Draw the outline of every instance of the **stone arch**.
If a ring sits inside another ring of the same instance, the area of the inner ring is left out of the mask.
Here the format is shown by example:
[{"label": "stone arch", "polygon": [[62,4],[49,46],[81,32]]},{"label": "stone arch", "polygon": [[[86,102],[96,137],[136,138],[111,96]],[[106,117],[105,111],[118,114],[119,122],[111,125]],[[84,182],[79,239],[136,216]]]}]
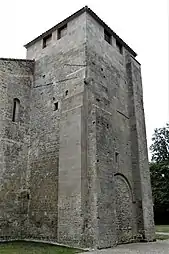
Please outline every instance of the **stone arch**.
[{"label": "stone arch", "polygon": [[132,198],[132,202],[135,203],[135,196],[131,185],[129,181],[125,175],[121,173],[115,173],[114,176],[117,177],[115,176],[120,176],[126,183],[127,184],[129,189],[130,189]]},{"label": "stone arch", "polygon": [[129,181],[126,176],[120,173],[117,173],[113,176],[115,176],[115,181],[116,201],[116,224],[118,243],[121,243],[130,242],[133,237],[133,199],[134,201],[132,188]]}]

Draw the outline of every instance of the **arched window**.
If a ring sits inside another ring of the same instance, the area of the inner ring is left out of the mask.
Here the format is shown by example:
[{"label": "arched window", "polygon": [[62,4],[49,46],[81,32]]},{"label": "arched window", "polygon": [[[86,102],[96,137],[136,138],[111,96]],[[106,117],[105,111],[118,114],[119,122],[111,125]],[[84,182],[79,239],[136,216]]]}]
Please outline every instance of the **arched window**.
[{"label": "arched window", "polygon": [[13,103],[13,112],[12,121],[15,122],[19,120],[19,116],[20,104],[20,100],[16,98],[14,98]]}]

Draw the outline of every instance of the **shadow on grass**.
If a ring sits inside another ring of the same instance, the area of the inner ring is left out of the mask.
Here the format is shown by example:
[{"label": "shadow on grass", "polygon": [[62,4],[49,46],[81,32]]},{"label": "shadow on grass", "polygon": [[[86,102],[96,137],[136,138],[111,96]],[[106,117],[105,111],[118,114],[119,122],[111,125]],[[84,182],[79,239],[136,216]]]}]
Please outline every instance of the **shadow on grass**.
[{"label": "shadow on grass", "polygon": [[6,242],[0,243],[0,254],[73,254],[78,253],[83,251],[77,249],[59,246],[45,243],[29,242],[19,241],[15,241],[13,242]]}]

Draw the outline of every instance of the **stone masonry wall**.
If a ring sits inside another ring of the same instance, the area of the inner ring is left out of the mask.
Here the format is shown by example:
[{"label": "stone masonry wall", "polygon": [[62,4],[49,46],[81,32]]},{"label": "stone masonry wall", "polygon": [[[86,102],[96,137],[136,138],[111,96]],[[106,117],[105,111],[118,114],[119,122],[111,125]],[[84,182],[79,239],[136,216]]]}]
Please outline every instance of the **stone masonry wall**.
[{"label": "stone masonry wall", "polygon": [[[81,143],[81,114],[83,102],[83,96],[85,72],[85,40],[86,16],[82,15],[71,21],[68,25],[67,35],[58,40],[52,41],[50,46],[42,49],[42,45],[38,47],[34,45],[28,51],[28,56],[36,60],[35,66],[34,85],[32,92],[31,103],[31,146],[29,154],[30,189],[31,197],[29,205],[29,229],[28,238],[47,239],[54,240],[64,244],[68,244],[78,246],[81,241],[82,224],[81,207],[81,156],[82,152]],[[55,103],[58,103],[58,109],[55,108]]]},{"label": "stone masonry wall", "polygon": [[[34,62],[32,61],[9,59],[0,59],[0,138],[1,142],[0,149],[0,238],[5,240],[11,238],[13,239],[25,237],[25,227],[27,218],[29,194],[27,179],[27,159],[29,143],[29,138],[30,102],[30,98],[33,74]],[[18,98],[20,102],[19,116],[16,122],[12,122],[13,112],[13,102],[14,98]]]},{"label": "stone masonry wall", "polygon": [[154,223],[153,208],[151,188],[150,179],[150,175],[148,161],[147,143],[146,136],[146,132],[144,115],[143,98],[142,86],[141,73],[141,69],[139,64],[132,58],[127,56],[126,66],[128,75],[129,93],[129,106],[130,110],[129,111],[131,127],[132,154],[132,166],[134,178],[134,185],[137,207],[137,220],[138,230],[143,236],[144,240],[151,241],[155,239],[155,232]]},{"label": "stone masonry wall", "polygon": [[[93,189],[97,189],[96,192],[95,203],[97,212],[95,216],[98,239],[98,248],[109,247],[117,243],[122,243],[131,241],[140,237],[145,237],[144,230],[146,230],[143,203],[142,205],[144,195],[151,201],[151,195],[150,190],[146,189],[145,186],[150,186],[150,181],[148,165],[146,142],[145,127],[138,129],[139,135],[132,138],[132,132],[130,114],[130,107],[131,103],[136,104],[138,108],[142,108],[142,103],[136,94],[133,102],[130,92],[128,80],[128,72],[125,55],[129,54],[124,47],[121,55],[115,43],[115,38],[112,38],[111,46],[104,38],[104,28],[95,21],[91,16],[87,14],[87,62],[88,70],[86,78],[88,82],[85,88],[91,95],[90,100],[96,118],[95,122],[88,122],[88,127],[91,131],[96,132],[96,155],[94,168],[96,173],[93,174]],[[150,210],[146,217],[151,224],[149,236],[153,237],[153,220],[152,209],[152,203],[146,203],[144,211]],[[137,126],[139,126],[141,118],[144,126],[144,112],[136,110],[134,114]],[[134,94],[136,89],[139,89],[142,98],[141,77],[139,73],[138,83],[134,83],[133,88]],[[136,156],[140,158],[136,163],[137,167],[136,172],[134,172],[133,155],[133,148],[137,152]],[[134,184],[140,181],[144,184],[144,188]],[[89,151],[88,157],[90,162],[92,155]],[[146,183],[142,176],[143,172],[147,179]],[[147,190],[144,194],[142,190]],[[140,197],[140,201],[135,198]]]}]

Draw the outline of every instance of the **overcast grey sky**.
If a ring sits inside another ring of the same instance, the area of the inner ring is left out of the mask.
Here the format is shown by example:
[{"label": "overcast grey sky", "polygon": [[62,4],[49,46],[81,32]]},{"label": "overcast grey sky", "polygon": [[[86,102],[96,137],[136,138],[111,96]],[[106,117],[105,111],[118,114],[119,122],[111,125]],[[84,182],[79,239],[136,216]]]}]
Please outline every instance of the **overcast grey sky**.
[{"label": "overcast grey sky", "polygon": [[143,89],[144,95],[144,104],[145,110],[148,146],[150,146],[154,128],[163,126],[169,120],[168,87],[168,15],[167,0],[106,0],[102,1],[96,0],[73,0],[69,1],[45,0],[0,0],[0,30],[1,34],[0,47],[0,57],[21,58],[25,58],[26,52],[23,45],[36,37],[84,6],[87,5],[128,44],[138,53],[137,60],[141,62],[142,66]]}]

